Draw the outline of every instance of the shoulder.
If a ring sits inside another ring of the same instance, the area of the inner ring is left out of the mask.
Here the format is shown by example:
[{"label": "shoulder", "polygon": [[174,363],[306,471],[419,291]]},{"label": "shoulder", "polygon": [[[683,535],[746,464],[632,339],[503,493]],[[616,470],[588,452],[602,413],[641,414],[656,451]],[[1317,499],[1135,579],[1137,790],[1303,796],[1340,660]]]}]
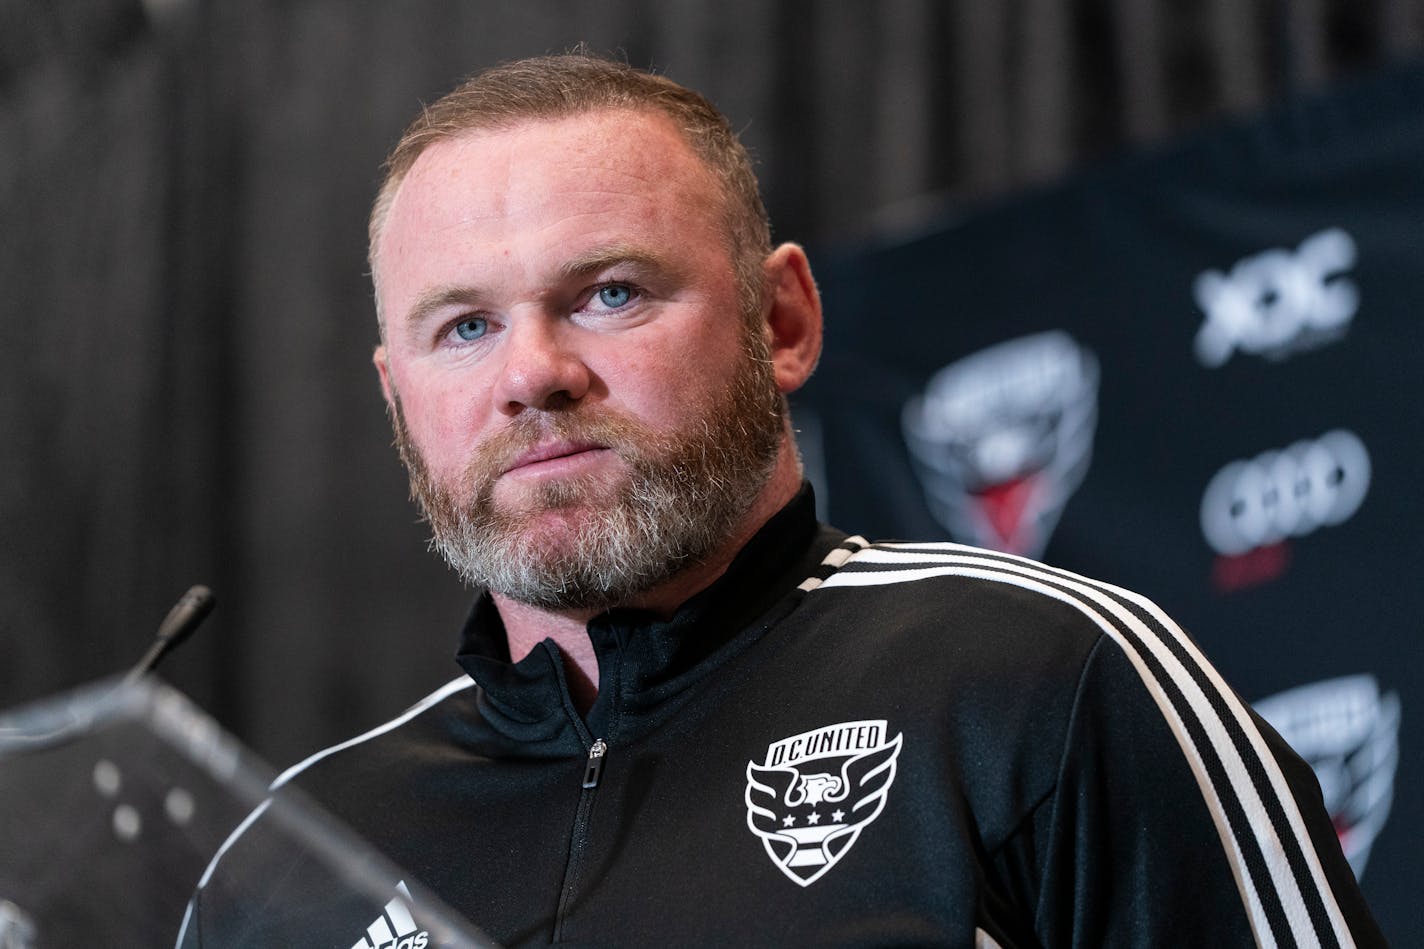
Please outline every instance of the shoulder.
[{"label": "shoulder", "polygon": [[294,781],[305,784],[324,772],[342,772],[353,766],[363,769],[374,769],[394,757],[417,755],[421,747],[440,738],[447,730],[445,723],[463,702],[469,700],[475,691],[475,683],[467,676],[461,675],[435,690],[392,719],[348,739],[320,750],[285,770],[271,785],[274,790]]},{"label": "shoulder", "polygon": [[[1143,691],[1170,721],[1203,703],[1223,705],[1218,696],[1232,694],[1187,633],[1150,599],[1132,591],[1025,558],[952,543],[870,543],[854,537],[840,548],[839,563],[809,584],[807,603],[821,603],[811,611],[823,622],[853,630],[858,642],[874,642],[933,666],[938,662],[953,670],[958,682],[970,677],[1019,689],[1029,680],[1074,702],[1089,679],[1109,679],[1116,687]],[[1236,718],[1235,696],[1221,716]]]},{"label": "shoulder", "polygon": [[1136,650],[1151,640],[1185,638],[1173,622],[1146,597],[1112,585],[1022,557],[951,543],[870,542],[852,537],[826,558],[821,573],[802,584],[813,600],[824,600],[823,608],[910,627],[928,627],[977,639],[988,637],[1002,650],[1018,646],[1038,652],[1068,648],[1083,656],[1105,638],[1113,648]]},{"label": "shoulder", "polygon": [[949,586],[970,587],[979,596],[1002,595],[1013,589],[1026,591],[1039,598],[1062,602],[1084,613],[1107,595],[1128,593],[1111,585],[1023,557],[955,543],[886,541],[871,543],[859,537],[851,537],[827,557],[823,574],[804,585],[807,590],[896,587],[899,595],[923,595],[934,589],[945,589],[944,580],[959,581]]},{"label": "shoulder", "polygon": [[[319,799],[326,810],[350,797],[365,801],[368,808],[376,798],[361,791],[354,776],[387,774],[399,770],[381,766],[395,759],[419,753],[416,749],[430,741],[419,735],[441,730],[436,720],[456,712],[448,706],[472,694],[474,682],[463,675],[436,690],[391,720],[314,754],[283,771],[270,785],[268,797],[257,805],[218,848],[197,886],[200,891],[207,888],[215,872],[236,862],[242,869],[223,871],[235,878],[243,878],[253,866],[262,867],[273,849],[273,834],[279,840],[292,831],[293,820],[279,821],[277,827],[268,827],[266,817],[275,800],[287,801],[285,788],[300,786],[296,804],[282,803],[285,808],[305,809],[308,795]],[[337,815],[350,822],[352,815],[337,806]],[[338,793],[355,789],[355,794]]]}]

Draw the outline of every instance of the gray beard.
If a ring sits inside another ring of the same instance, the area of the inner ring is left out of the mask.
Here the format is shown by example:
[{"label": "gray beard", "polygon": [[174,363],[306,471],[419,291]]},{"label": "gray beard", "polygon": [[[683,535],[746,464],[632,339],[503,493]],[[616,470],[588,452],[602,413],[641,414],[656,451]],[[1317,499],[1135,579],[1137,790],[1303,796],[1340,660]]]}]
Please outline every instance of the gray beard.
[{"label": "gray beard", "polygon": [[[748,333],[749,352],[728,385],[677,435],[660,435],[627,418],[573,403],[550,410],[528,410],[483,446],[457,485],[436,482],[410,437],[398,397],[394,401],[395,442],[409,470],[412,495],[432,528],[432,545],[467,583],[485,587],[520,602],[544,609],[601,609],[629,601],[704,559],[729,537],[769,481],[785,429],[785,402],[777,390],[761,335]],[[492,496],[498,474],[513,456],[549,436],[596,442],[615,450],[628,470],[603,504],[590,503],[590,498],[611,493],[604,478],[554,480],[542,486],[533,500],[516,509],[497,504]],[[564,509],[573,522],[554,539],[534,526],[543,515]]]}]

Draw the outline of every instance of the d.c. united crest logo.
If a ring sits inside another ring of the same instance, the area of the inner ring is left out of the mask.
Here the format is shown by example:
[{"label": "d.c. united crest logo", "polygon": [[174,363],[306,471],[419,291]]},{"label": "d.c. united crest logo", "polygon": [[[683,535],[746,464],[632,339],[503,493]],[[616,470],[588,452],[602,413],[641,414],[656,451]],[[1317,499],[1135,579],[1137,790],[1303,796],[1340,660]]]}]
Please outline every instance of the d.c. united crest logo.
[{"label": "d.c. united crest logo", "polygon": [[1258,713],[1312,766],[1344,853],[1357,877],[1362,875],[1372,847],[1390,813],[1399,758],[1400,699],[1397,692],[1382,692],[1374,676],[1359,674],[1303,685],[1253,703]]},{"label": "d.c. united crest logo", "polygon": [[944,367],[931,378],[923,394],[907,401],[902,414],[902,429],[931,513],[959,542],[1040,558],[1070,497],[1083,481],[1089,466],[1097,415],[1098,364],[1093,354],[1062,331],[1051,331],[999,343]]},{"label": "d.c. united crest logo", "polygon": [[887,723],[881,719],[833,724],[771,743],[763,764],[748,761],[746,797],[748,828],[761,839],[770,859],[789,878],[804,888],[819,879],[849,851],[863,831],[882,811],[895,776],[903,735],[887,740]]}]

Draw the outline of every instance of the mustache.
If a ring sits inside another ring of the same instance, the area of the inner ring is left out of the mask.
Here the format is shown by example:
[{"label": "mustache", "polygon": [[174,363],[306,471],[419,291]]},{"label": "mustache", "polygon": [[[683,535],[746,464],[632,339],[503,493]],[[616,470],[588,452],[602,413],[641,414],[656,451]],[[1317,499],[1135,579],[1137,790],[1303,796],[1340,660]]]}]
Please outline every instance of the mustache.
[{"label": "mustache", "polygon": [[481,447],[467,474],[472,484],[487,484],[507,470],[522,456],[540,444],[552,441],[566,441],[598,446],[613,451],[627,461],[639,457],[663,438],[643,425],[621,414],[604,409],[584,408],[574,412],[522,414],[514,418],[505,428],[489,437]]}]

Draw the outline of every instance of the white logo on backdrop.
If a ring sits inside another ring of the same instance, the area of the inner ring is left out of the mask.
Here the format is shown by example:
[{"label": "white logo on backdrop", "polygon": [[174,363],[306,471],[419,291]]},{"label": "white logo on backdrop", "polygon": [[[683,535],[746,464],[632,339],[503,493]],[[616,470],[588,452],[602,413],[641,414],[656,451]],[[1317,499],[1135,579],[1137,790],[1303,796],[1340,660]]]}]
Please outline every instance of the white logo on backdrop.
[{"label": "white logo on backdrop", "polygon": [[1196,301],[1207,317],[1195,339],[1195,352],[1200,363],[1209,369],[1223,366],[1237,350],[1275,360],[1334,341],[1344,333],[1359,308],[1359,288],[1342,274],[1354,267],[1357,256],[1355,240],[1341,228],[1331,228],[1307,237],[1295,251],[1277,247],[1238,261],[1228,273],[1210,269],[1197,276],[1192,287]]},{"label": "white logo on backdrop", "polygon": [[945,366],[930,379],[923,395],[908,400],[902,413],[902,428],[931,512],[957,541],[1033,557],[1041,556],[1070,496],[1080,486],[1089,466],[1097,417],[1098,364],[1093,354],[1062,331],[1051,331],[1000,343]]},{"label": "white logo on backdrop", "polygon": [[1203,496],[1200,515],[1203,533],[1209,545],[1221,555],[1236,555],[1295,536],[1304,536],[1321,527],[1342,524],[1358,510],[1368,491],[1371,474],[1370,458],[1360,439],[1348,430],[1333,430],[1315,440],[1302,440],[1282,450],[1265,452],[1249,460],[1234,461],[1222,468],[1210,481]]},{"label": "white logo on backdrop", "polygon": [[1363,873],[1371,848],[1390,813],[1399,753],[1400,700],[1397,693],[1381,694],[1374,676],[1358,675],[1329,680],[1294,688],[1254,703],[1255,709],[1313,768],[1345,855],[1357,877]]}]

